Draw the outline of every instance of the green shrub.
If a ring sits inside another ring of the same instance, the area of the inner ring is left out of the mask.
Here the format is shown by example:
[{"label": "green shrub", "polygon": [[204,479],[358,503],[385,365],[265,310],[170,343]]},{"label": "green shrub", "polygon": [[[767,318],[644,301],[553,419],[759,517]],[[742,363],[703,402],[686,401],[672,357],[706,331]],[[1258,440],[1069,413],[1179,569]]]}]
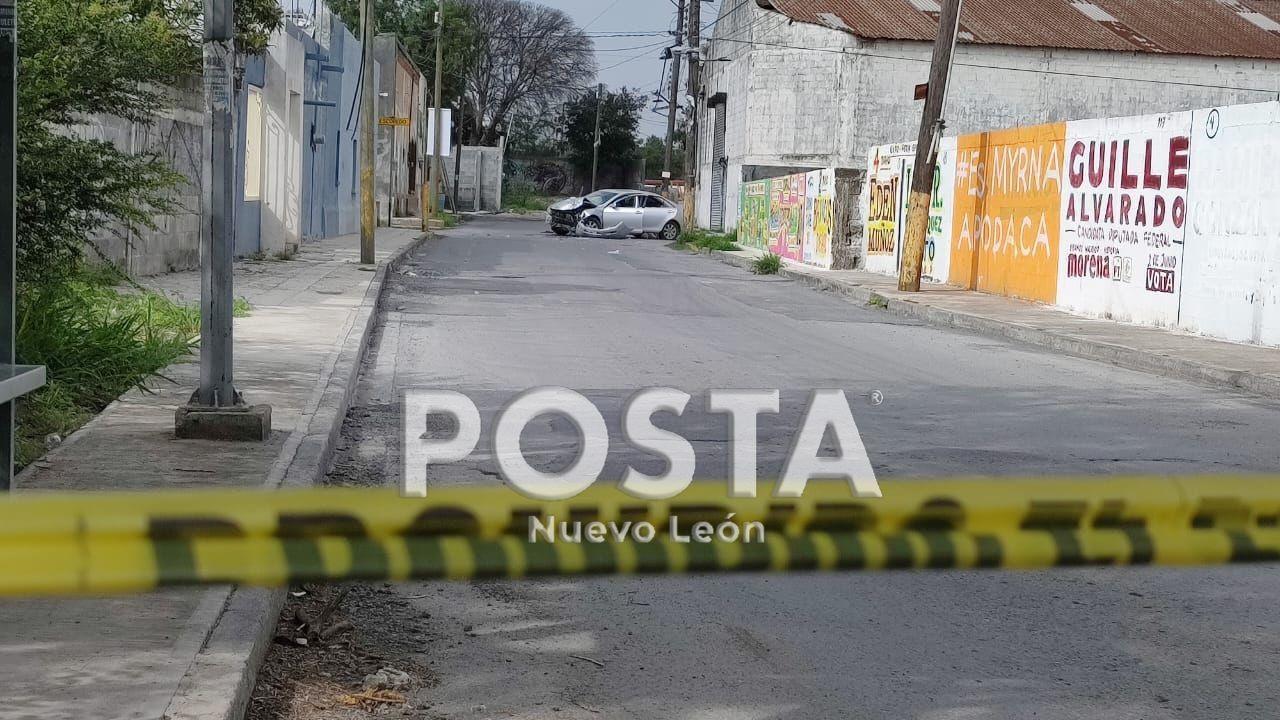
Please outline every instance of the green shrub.
[{"label": "green shrub", "polygon": [[752,264],[752,272],[759,275],[772,275],[777,273],[781,268],[781,256],[770,252],[762,256],[755,259]]},{"label": "green shrub", "polygon": [[741,249],[736,245],[736,232],[732,234],[714,234],[698,228],[691,228],[683,232],[677,244],[685,246],[691,246],[699,250],[734,251]]},{"label": "green shrub", "polygon": [[[134,388],[146,389],[145,382],[160,376],[164,368],[188,356],[199,342],[200,318],[198,306],[179,305],[159,294],[135,288],[118,289],[110,284],[110,272],[98,269],[72,280],[41,286],[22,285],[16,311],[16,348],[20,363],[46,365],[48,385],[18,402],[18,463],[24,466],[45,452],[45,437],[50,434],[68,435],[122,394]],[[249,312],[249,303],[239,298],[232,312],[239,317]]]}]

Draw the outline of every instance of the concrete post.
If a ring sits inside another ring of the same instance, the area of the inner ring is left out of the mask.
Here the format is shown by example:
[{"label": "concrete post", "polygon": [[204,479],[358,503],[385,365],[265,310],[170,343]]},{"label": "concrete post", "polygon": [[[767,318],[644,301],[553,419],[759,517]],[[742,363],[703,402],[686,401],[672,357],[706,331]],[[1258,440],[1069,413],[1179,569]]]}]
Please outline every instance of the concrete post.
[{"label": "concrete post", "polygon": [[175,416],[175,434],[181,438],[232,440],[266,440],[270,433],[270,407],[264,406],[247,407],[233,385],[233,279],[235,208],[240,193],[235,181],[234,54],[233,0],[204,0],[203,74],[205,109],[202,155],[201,312],[200,384],[188,405],[177,409]]},{"label": "concrete post", "polygon": [[[679,98],[681,53],[678,48],[673,47],[670,52],[671,58],[671,78],[668,101],[668,118],[664,154],[661,188],[664,193],[671,187],[672,167],[671,162]],[[675,46],[681,45],[684,40],[685,0],[678,0],[675,37]],[[693,0],[695,4],[700,0]]]},{"label": "concrete post", "polygon": [[201,260],[202,279],[201,308],[201,365],[198,404],[215,407],[232,406],[239,401],[233,383],[233,342],[232,331],[235,194],[235,130],[233,110],[234,29],[232,0],[205,0],[204,59],[203,67],[206,120],[204,132],[203,197]]}]

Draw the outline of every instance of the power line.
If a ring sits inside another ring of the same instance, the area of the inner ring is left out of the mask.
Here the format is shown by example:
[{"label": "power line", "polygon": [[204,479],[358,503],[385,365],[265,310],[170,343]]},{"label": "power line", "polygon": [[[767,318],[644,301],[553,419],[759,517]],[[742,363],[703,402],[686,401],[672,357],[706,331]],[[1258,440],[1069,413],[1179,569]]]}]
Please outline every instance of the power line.
[{"label": "power line", "polygon": [[621,2],[621,0],[615,0],[610,4],[583,27],[582,30],[586,30],[597,21]]}]

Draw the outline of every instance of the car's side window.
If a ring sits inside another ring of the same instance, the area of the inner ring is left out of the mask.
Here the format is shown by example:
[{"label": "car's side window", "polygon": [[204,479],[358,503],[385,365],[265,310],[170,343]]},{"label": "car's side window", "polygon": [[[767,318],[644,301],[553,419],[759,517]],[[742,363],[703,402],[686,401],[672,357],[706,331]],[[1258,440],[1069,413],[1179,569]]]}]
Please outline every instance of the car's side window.
[{"label": "car's side window", "polygon": [[638,207],[639,196],[632,195],[621,198],[615,203],[614,207],[621,209],[633,209]]},{"label": "car's side window", "polygon": [[661,197],[653,196],[647,196],[646,198],[645,207],[650,208],[667,208],[668,206]]}]

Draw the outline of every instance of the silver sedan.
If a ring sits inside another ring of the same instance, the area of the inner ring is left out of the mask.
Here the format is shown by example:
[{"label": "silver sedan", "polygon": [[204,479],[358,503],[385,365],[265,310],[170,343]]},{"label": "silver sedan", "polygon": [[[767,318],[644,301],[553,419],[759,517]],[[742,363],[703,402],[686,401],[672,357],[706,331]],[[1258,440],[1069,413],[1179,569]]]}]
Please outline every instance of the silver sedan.
[{"label": "silver sedan", "polygon": [[580,198],[570,198],[552,205],[548,210],[547,221],[554,232],[562,235],[577,231],[578,223],[591,234],[604,233],[617,236],[652,234],[669,241],[677,240],[681,232],[678,206],[659,195],[645,191],[625,190],[601,190]]}]

